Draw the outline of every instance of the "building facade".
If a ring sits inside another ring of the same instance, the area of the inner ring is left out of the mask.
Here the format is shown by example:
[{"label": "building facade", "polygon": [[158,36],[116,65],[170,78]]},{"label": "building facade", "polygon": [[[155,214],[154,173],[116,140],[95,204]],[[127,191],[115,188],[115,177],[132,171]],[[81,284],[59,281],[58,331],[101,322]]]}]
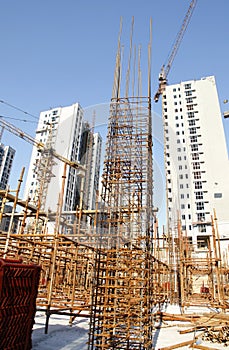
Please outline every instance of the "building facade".
[{"label": "building facade", "polygon": [[[84,195],[83,200],[83,205],[84,209],[94,210],[96,206],[96,195],[99,188],[99,181],[101,160],[102,142],[102,136],[98,133],[94,133],[88,122],[83,123],[82,131],[80,149],[79,160],[81,164],[85,166],[86,170],[83,186],[83,191]],[[79,178],[79,188],[81,188],[81,181]]]},{"label": "building facade", "polygon": [[229,165],[227,149],[215,79],[212,75],[204,78],[167,86],[163,94],[163,112],[165,147],[165,158],[167,185],[167,206],[168,224],[171,231],[176,231],[179,219],[183,232],[187,232],[190,242],[200,249],[207,247],[208,241],[212,233],[212,217],[217,217],[219,233],[221,237],[229,237],[229,213],[228,209],[229,197],[229,184],[228,180],[229,170]]},{"label": "building facade", "polygon": [[[25,189],[25,197],[36,204],[39,197],[41,201],[41,208],[46,211],[56,212],[62,185],[62,178],[64,174],[64,162],[53,156],[52,149],[58,154],[74,162],[78,162],[79,149],[82,125],[83,111],[79,104],[77,103],[70,106],[55,108],[47,111],[41,112],[36,133],[36,137],[37,141],[45,144],[45,152],[41,152],[36,146],[33,147]],[[63,197],[63,210],[74,210],[76,205],[75,201],[78,189],[76,183],[77,169],[67,166],[67,171],[65,181],[65,187]]]},{"label": "building facade", "polygon": [[15,151],[12,147],[8,146],[4,146],[3,144],[0,144],[0,189],[6,189],[7,186],[9,181],[9,178],[13,162],[14,157],[15,155]]},{"label": "building facade", "polygon": [[[37,204],[39,199],[42,211],[56,212],[59,204],[60,193],[62,192],[63,181],[65,181],[62,205],[62,211],[69,212],[75,211],[80,201],[80,195],[83,194],[83,201],[86,197],[86,207],[92,209],[93,203],[91,198],[98,188],[97,182],[97,171],[100,167],[101,141],[94,141],[100,138],[93,134],[91,161],[87,164],[83,155],[88,153],[89,145],[89,138],[85,137],[86,131],[90,129],[89,124],[83,121],[83,108],[77,103],[70,106],[55,108],[47,111],[41,112],[36,135],[36,139],[38,143],[40,142],[45,145],[45,151],[40,151],[37,146],[33,147],[25,189],[25,198]],[[84,172],[68,165],[66,175],[64,177],[64,162],[59,159],[55,154],[77,163],[85,167],[86,171]],[[82,178],[84,185],[89,175],[88,188],[81,188]],[[91,194],[87,196],[89,189]]]}]

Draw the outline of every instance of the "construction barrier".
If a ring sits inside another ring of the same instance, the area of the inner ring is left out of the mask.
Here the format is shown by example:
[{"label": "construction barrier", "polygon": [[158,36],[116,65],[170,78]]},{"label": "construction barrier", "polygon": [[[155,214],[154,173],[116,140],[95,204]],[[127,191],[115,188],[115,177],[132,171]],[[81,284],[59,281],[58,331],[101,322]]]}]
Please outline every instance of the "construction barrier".
[{"label": "construction barrier", "polygon": [[37,265],[24,264],[19,260],[0,259],[0,350],[28,350],[32,348],[32,338],[31,340],[32,331],[36,309],[36,300],[38,289],[41,267]]}]

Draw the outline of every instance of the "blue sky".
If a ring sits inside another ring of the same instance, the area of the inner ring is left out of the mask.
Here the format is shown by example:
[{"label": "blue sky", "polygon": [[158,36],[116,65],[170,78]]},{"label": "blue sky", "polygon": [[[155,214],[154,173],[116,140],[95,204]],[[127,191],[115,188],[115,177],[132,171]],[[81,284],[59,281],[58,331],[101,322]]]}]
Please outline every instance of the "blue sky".
[{"label": "blue sky", "polygon": [[[152,69],[152,92],[156,92],[158,85],[158,76],[161,66],[166,60],[191,0],[166,0],[162,1],[150,0],[38,0],[2,0],[0,16],[0,41],[1,45],[0,68],[0,100],[7,102],[33,115],[27,115],[0,102],[0,115],[16,119],[6,119],[31,135],[35,136],[36,124],[40,112],[51,107],[66,106],[79,101],[83,108],[108,103],[111,96],[120,19],[123,18],[123,28],[122,43],[128,51],[132,15],[135,19],[134,32],[134,43],[142,45],[142,53],[146,52],[149,38],[149,22],[151,16],[153,23]],[[198,0],[197,5],[169,74],[168,80],[170,84],[191,79],[196,79],[215,74],[222,111],[229,109],[229,104],[223,104],[223,100],[229,99],[229,61],[228,26],[229,0]],[[11,178],[11,187],[15,189],[22,165],[28,166],[31,149],[30,145],[5,131],[2,142],[18,148]],[[227,138],[229,142],[229,120],[223,120]],[[161,114],[161,102],[152,107],[156,113]],[[142,65],[147,64],[142,55]]]}]

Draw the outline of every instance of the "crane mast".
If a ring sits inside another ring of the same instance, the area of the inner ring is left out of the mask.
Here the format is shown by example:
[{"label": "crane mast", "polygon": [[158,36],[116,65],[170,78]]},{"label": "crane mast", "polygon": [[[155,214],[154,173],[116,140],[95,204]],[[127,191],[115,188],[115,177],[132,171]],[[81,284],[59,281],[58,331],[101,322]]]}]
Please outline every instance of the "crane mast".
[{"label": "crane mast", "polygon": [[175,43],[173,46],[166,65],[164,64],[161,69],[159,76],[159,86],[157,91],[154,97],[154,101],[158,103],[160,96],[163,92],[164,91],[167,84],[167,77],[169,73],[171,67],[180,45],[186,30],[189,23],[195,7],[197,2],[197,0],[192,0],[189,6],[188,10],[182,23],[182,25],[176,37]]}]

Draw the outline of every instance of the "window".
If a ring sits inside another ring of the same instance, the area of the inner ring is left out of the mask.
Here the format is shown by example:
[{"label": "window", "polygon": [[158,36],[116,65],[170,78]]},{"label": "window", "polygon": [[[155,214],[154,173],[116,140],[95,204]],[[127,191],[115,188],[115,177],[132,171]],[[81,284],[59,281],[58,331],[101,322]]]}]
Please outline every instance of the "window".
[{"label": "window", "polygon": [[178,156],[178,161],[181,161],[182,160],[181,156]]},{"label": "window", "polygon": [[173,92],[176,92],[176,88],[173,88]]},{"label": "window", "polygon": [[186,102],[189,103],[193,103],[193,98],[186,98]]},{"label": "window", "polygon": [[190,128],[190,134],[196,134],[196,128],[194,127],[195,128]]},{"label": "window", "polygon": [[179,127],[179,124],[176,124],[176,127]]},{"label": "window", "polygon": [[190,84],[185,84],[185,89],[188,90],[186,89],[191,89],[191,84],[189,83]]},{"label": "window", "polygon": [[192,91],[185,91],[186,96],[191,96],[192,95]]},{"label": "window", "polygon": [[181,148],[177,148],[177,152],[181,152]]},{"label": "window", "polygon": [[197,143],[197,136],[190,136],[190,142],[193,143]]},{"label": "window", "polygon": [[183,203],[181,206],[181,209],[185,209],[185,205]]},{"label": "window", "polygon": [[183,174],[179,175],[179,179],[183,179],[183,175],[181,175]]},{"label": "window", "polygon": [[196,144],[192,145],[191,146],[191,151],[198,151],[198,145]]},{"label": "window", "polygon": [[181,196],[181,199],[184,199],[184,194],[181,194],[180,198]]},{"label": "window", "polygon": [[177,143],[179,144],[180,143],[180,139],[177,139]]},{"label": "window", "polygon": [[214,193],[214,198],[222,198],[222,193]]},{"label": "window", "polygon": [[197,248],[200,249],[207,249],[209,245],[209,236],[197,236]]},{"label": "window", "polygon": [[200,169],[200,163],[198,162],[194,163],[193,164],[193,169],[195,170]]},{"label": "window", "polygon": [[194,126],[195,124],[195,120],[192,119],[187,122],[189,122],[189,126]]},{"label": "window", "polygon": [[182,166],[180,164],[179,166],[179,170],[182,170]]},{"label": "window", "polygon": [[194,179],[201,179],[201,172],[194,172]]},{"label": "window", "polygon": [[204,202],[197,202],[196,205],[196,209],[199,210],[204,210]]},{"label": "window", "polygon": [[192,159],[195,160],[199,160],[199,153],[193,153],[192,155]]},{"label": "window", "polygon": [[205,232],[206,232],[206,225],[201,225],[199,226],[198,227],[198,231],[202,233]]},{"label": "window", "polygon": [[183,184],[180,184],[180,189],[183,189]]},{"label": "window", "polygon": [[193,110],[194,110],[194,106],[192,105],[187,105],[187,109],[188,111]]},{"label": "window", "polygon": [[197,221],[199,221],[204,222],[205,220],[205,213],[197,213]]},{"label": "window", "polygon": [[198,200],[203,199],[203,192],[196,192],[196,198],[197,200],[200,199]]},{"label": "window", "polygon": [[185,215],[182,215],[182,220],[185,220]]},{"label": "window", "polygon": [[180,134],[178,130],[176,133],[176,135],[179,135]]},{"label": "window", "polygon": [[188,117],[189,118],[194,118],[195,116],[194,112],[189,112],[187,113]]},{"label": "window", "polygon": [[196,183],[195,181],[195,189],[202,189],[202,182],[201,181],[197,181]]}]

